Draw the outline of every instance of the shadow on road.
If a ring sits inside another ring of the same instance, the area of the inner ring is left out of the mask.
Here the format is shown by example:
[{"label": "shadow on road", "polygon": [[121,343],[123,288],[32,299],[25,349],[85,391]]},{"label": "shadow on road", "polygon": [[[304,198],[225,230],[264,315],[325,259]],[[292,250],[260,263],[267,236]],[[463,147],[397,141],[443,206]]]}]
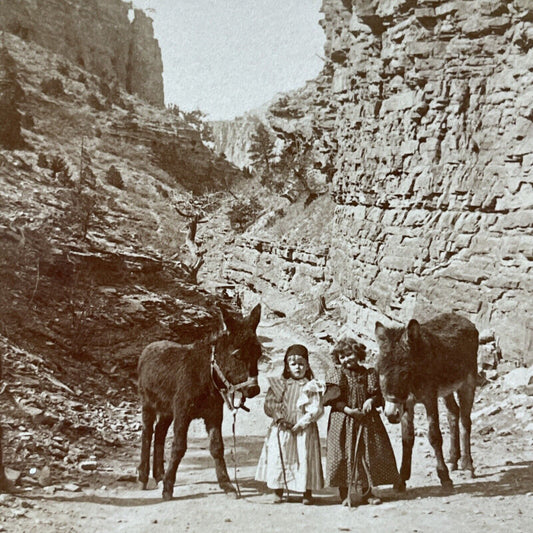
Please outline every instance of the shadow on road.
[{"label": "shadow on road", "polygon": [[[532,491],[533,483],[533,461],[526,461],[507,466],[495,467],[498,471],[492,474],[484,474],[465,482],[455,481],[454,488],[451,492],[444,489],[439,485],[409,488],[405,493],[394,493],[392,490],[389,494],[394,494],[396,500],[410,500],[418,498],[433,497],[448,497],[454,494],[468,494],[478,497],[512,496],[519,495],[524,495]],[[476,481],[482,478],[495,478],[495,479],[484,481]],[[503,468],[507,469],[502,474],[500,473]]]},{"label": "shadow on road", "polygon": [[[453,473],[456,482],[453,491],[446,491],[438,485],[408,487],[405,493],[397,493],[391,488],[378,488],[379,496],[386,502],[431,498],[445,498],[458,494],[468,494],[475,497],[490,497],[524,495],[532,491],[533,483],[533,461],[526,461],[491,467],[489,471],[473,479],[466,478],[466,473]],[[192,439],[178,472],[175,501],[190,501],[223,494],[215,479],[214,463],[207,447],[206,439]],[[107,480],[115,491],[124,491],[124,496],[79,493],[75,494],[57,493],[52,495],[32,494],[17,494],[21,498],[30,500],[35,499],[62,502],[81,502],[126,507],[135,507],[167,504],[162,500],[160,489],[144,492],[148,497],[132,496],[130,492],[136,488],[130,483],[117,481],[118,473],[99,478],[99,482]],[[264,483],[256,481],[253,476],[264,438],[259,437],[240,438],[236,450],[238,473],[238,483],[244,499],[251,499],[258,503],[271,504],[268,496],[271,492]],[[326,488],[314,493],[315,505],[322,506],[339,505],[336,489]],[[230,447],[226,446],[226,459],[231,481],[235,485],[233,458]],[[288,502],[301,502],[301,494],[291,493]],[[185,482],[180,476],[180,469],[183,473],[188,472],[189,479]]]}]

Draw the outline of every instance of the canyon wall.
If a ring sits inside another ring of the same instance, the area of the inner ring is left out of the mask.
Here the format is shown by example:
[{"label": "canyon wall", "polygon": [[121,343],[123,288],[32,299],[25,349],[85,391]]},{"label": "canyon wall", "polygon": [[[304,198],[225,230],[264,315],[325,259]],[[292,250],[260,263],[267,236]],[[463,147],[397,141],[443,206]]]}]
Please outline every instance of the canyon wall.
[{"label": "canyon wall", "polygon": [[214,121],[209,122],[212,128],[214,141],[214,151],[225,156],[231,162],[242,169],[251,165],[248,153],[251,145],[251,139],[256,127],[256,118],[249,115],[232,120]]},{"label": "canyon wall", "polygon": [[[273,106],[272,123],[280,134],[307,127],[317,140],[319,163],[326,168],[334,167],[330,192],[335,203],[334,214],[327,231],[328,242],[316,235],[314,244],[328,246],[313,259],[307,245],[294,236],[292,242],[257,244],[257,240],[243,241],[242,254],[255,254],[255,264],[271,262],[270,275],[277,290],[298,292],[302,287],[307,295],[312,285],[342,296],[350,319],[362,333],[372,338],[376,318],[397,324],[414,316],[422,320],[438,312],[456,311],[473,320],[480,330],[493,330],[505,356],[521,362],[533,362],[533,322],[530,309],[533,292],[533,3],[527,0],[436,1],[432,0],[324,0],[322,25],[327,38],[324,72],[312,83]],[[318,235],[326,224],[316,226]]]},{"label": "canyon wall", "polygon": [[[85,69],[102,77],[108,82],[117,81],[122,87],[155,105],[162,106],[164,102],[161,51],[153,33],[152,20],[139,9],[131,10],[130,5],[120,0],[3,0],[0,4],[0,29],[36,43],[71,60]],[[127,16],[133,14],[132,21]]]}]

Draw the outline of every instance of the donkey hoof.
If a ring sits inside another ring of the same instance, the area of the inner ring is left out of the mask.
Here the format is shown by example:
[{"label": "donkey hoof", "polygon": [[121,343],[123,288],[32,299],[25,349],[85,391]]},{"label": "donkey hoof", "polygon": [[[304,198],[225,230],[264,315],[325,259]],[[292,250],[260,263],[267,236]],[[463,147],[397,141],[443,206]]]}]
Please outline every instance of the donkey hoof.
[{"label": "donkey hoof", "polygon": [[473,471],[473,469],[472,462],[466,459],[461,459],[460,462],[460,468],[463,470],[468,470]]},{"label": "donkey hoof", "polygon": [[4,476],[0,478],[0,493],[13,493],[17,492],[17,490],[13,481]]},{"label": "donkey hoof", "polygon": [[448,493],[453,492],[454,489],[452,480],[450,479],[446,480],[441,481],[442,489],[445,493]]},{"label": "donkey hoof", "polygon": [[402,480],[394,484],[393,489],[398,492],[405,492],[406,490],[406,485],[405,481]]},{"label": "donkey hoof", "polygon": [[237,494],[236,490],[232,484],[228,482],[227,482],[219,484],[221,488],[225,493],[225,494],[231,497],[236,498]]},{"label": "donkey hoof", "polygon": [[173,492],[171,490],[170,492],[168,491],[163,490],[162,497],[164,501],[168,501],[172,500],[173,496]]},{"label": "donkey hoof", "polygon": [[143,482],[143,490],[153,490],[157,488],[157,483],[152,477],[145,482]]},{"label": "donkey hoof", "polygon": [[456,460],[450,458],[447,462],[451,471],[455,471],[458,470],[458,460],[454,459]]}]

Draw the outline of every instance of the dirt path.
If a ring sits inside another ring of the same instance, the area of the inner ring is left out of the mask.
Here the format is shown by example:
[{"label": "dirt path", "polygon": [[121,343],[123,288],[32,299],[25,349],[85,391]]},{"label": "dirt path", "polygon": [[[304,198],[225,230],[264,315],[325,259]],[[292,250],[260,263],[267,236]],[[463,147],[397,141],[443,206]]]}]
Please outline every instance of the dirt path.
[{"label": "dirt path", "polygon": [[[400,496],[389,489],[380,490],[384,503],[380,506],[365,506],[349,509],[340,506],[332,489],[317,494],[316,505],[304,507],[293,494],[290,502],[279,505],[270,504],[271,497],[253,477],[263,437],[238,435],[237,440],[238,477],[243,497],[238,501],[223,494],[216,483],[206,438],[190,438],[189,449],[180,467],[173,502],[162,502],[160,489],[140,491],[134,481],[117,481],[121,475],[133,474],[138,452],[136,446],[121,450],[119,455],[102,462],[97,473],[84,477],[81,492],[55,491],[52,495],[36,489],[0,498],[2,514],[0,531],[34,533],[62,531],[72,532],[147,531],[219,532],[236,531],[260,533],[314,531],[328,532],[347,531],[363,531],[366,526],[375,531],[398,532],[469,531],[498,531],[529,532],[533,522],[533,452],[528,444],[528,437],[525,433],[522,440],[509,435],[484,440],[474,435],[473,449],[477,467],[477,478],[471,480],[466,473],[454,472],[455,490],[451,495],[443,493],[437,483],[432,452],[425,438],[418,438],[415,450],[413,475],[406,493]],[[230,435],[226,439],[228,469],[233,478],[234,471],[231,449],[232,439]],[[400,441],[396,428],[391,428],[391,437],[396,445]],[[194,435],[200,428],[191,428]]]},{"label": "dirt path", "polygon": [[[88,532],[236,532],[248,533],[365,531],[400,532],[529,532],[533,530],[533,396],[519,390],[509,390],[502,379],[479,390],[474,408],[472,446],[477,475],[473,480],[464,472],[452,472],[455,491],[447,495],[441,490],[435,471],[434,456],[425,436],[427,426],[422,407],[417,406],[415,423],[416,433],[412,476],[405,494],[395,494],[390,487],[377,491],[385,501],[379,506],[362,506],[351,509],[341,507],[333,490],[327,489],[316,495],[316,505],[303,506],[293,494],[289,503],[274,505],[265,487],[254,480],[255,468],[269,421],[262,410],[267,375],[280,374],[282,351],[290,342],[306,342],[305,332],[276,329],[275,335],[266,328],[260,332],[270,356],[261,369],[260,376],[262,395],[247,402],[251,413],[239,413],[236,424],[238,477],[243,497],[235,500],[223,494],[216,483],[214,470],[203,425],[196,420],[189,430],[189,448],[179,468],[173,501],[163,503],[160,489],[140,491],[135,480],[138,460],[140,432],[132,434],[135,439],[125,445],[109,449],[107,456],[99,456],[95,472],[80,472],[78,479],[61,478],[61,472],[51,472],[54,485],[43,488],[24,484],[16,495],[0,495],[0,531],[17,533]],[[234,478],[234,463],[232,453],[232,416],[226,412],[223,428],[226,446],[226,459],[230,476]],[[401,457],[401,438],[398,427],[386,423],[397,458]],[[324,362],[312,355],[311,364],[321,378]],[[448,446],[447,423],[442,415],[442,427],[446,453]],[[319,422],[320,434],[326,436],[327,414]],[[167,454],[171,441],[167,438]]]}]

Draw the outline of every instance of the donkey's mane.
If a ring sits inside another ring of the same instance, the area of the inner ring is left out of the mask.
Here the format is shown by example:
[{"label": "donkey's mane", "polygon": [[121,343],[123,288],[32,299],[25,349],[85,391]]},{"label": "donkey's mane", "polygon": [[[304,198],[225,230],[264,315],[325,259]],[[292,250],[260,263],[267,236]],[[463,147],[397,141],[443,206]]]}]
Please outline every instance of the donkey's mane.
[{"label": "donkey's mane", "polygon": [[215,343],[219,340],[229,335],[225,328],[221,328],[197,340],[190,343],[176,343],[182,346],[192,349],[192,348],[203,347]]},{"label": "donkey's mane", "polygon": [[405,326],[396,326],[398,327],[393,327],[387,328],[387,337],[388,337],[393,341],[398,341],[401,337],[405,331]]}]

